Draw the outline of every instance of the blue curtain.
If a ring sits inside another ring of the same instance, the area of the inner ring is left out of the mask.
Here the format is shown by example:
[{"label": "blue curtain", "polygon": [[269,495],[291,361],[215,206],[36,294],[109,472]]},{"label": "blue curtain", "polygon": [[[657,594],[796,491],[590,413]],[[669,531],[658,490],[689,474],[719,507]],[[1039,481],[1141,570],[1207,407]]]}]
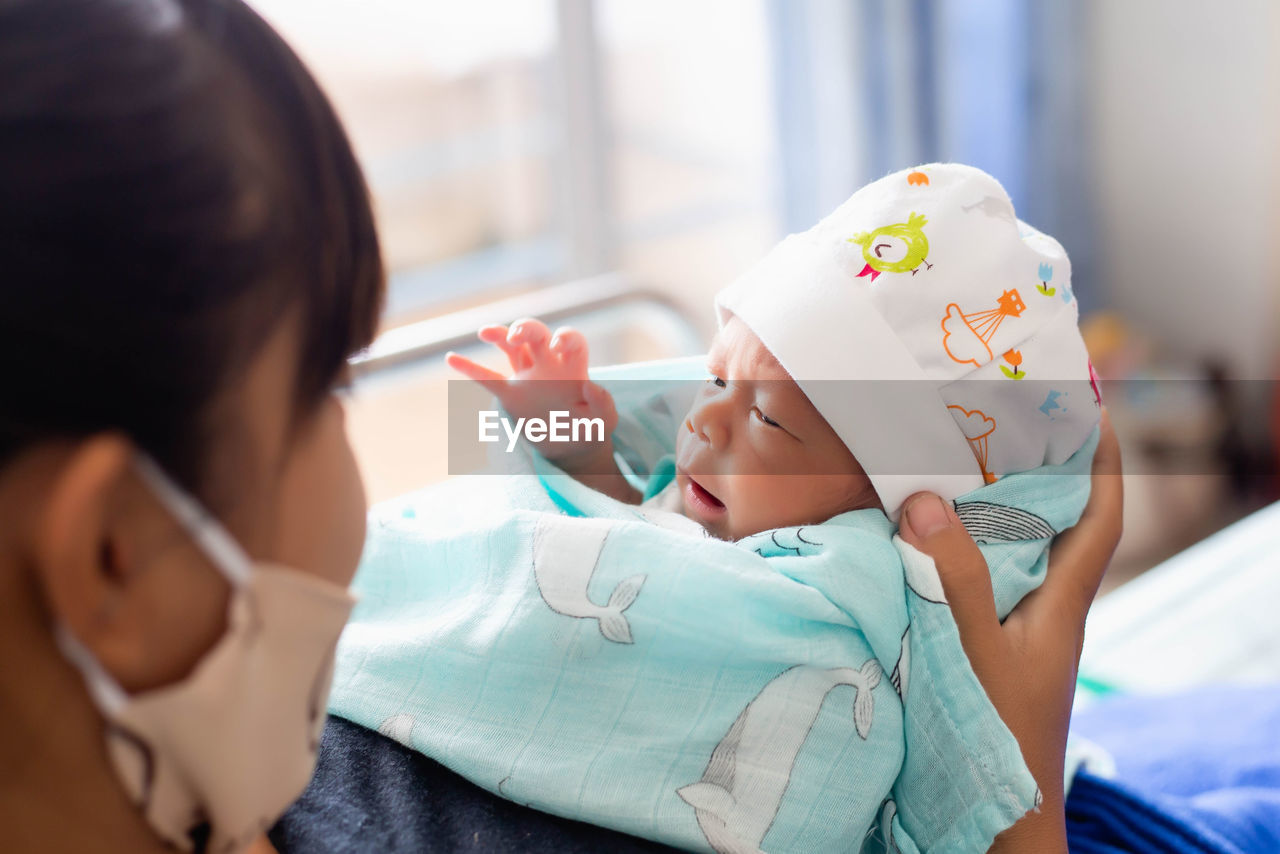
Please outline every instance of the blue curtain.
[{"label": "blue curtain", "polygon": [[804,230],[868,180],[914,163],[938,160],[970,163],[995,175],[1009,191],[1020,217],[1061,240],[1072,258],[1074,287],[1084,309],[1097,307],[1087,124],[1082,85],[1086,52],[1086,6],[1071,0],[769,0],[775,55],[775,102],[778,108],[782,219],[787,231]]}]

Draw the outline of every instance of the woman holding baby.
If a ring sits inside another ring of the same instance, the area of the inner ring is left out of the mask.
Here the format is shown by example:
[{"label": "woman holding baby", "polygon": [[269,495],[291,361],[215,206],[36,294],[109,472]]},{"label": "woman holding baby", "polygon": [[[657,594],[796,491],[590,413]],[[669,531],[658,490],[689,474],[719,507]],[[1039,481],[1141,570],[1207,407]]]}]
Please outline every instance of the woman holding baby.
[{"label": "woman holding baby", "polygon": [[[352,603],[346,591],[362,549],[365,504],[336,392],[345,381],[346,358],[369,343],[377,327],[384,277],[367,191],[343,129],[314,81],[273,30],[238,0],[8,0],[0,3],[0,259],[4,273],[0,352],[9,369],[0,421],[0,811],[10,851],[272,850],[263,834],[304,788],[315,764],[335,644]],[[1106,429],[1089,506],[1079,526],[1059,538],[1046,584],[1000,625],[982,557],[947,505],[926,495],[908,503],[902,536],[935,558],[972,666],[1021,747],[1045,795],[1044,805],[996,840],[1003,850],[1066,848],[1061,787],[1064,744],[1085,613],[1120,532],[1119,460]],[[529,822],[539,822],[544,846],[556,849],[557,821],[526,810],[483,828],[492,848],[518,845]],[[497,800],[456,779],[449,802]],[[596,847],[635,842],[600,829]]]}]

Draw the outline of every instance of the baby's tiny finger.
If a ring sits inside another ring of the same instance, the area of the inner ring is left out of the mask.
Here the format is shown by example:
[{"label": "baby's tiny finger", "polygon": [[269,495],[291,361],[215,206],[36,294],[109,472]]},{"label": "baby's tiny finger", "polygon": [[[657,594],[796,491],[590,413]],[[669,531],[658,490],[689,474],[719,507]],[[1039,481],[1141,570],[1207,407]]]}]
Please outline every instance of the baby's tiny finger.
[{"label": "baby's tiny finger", "polygon": [[508,335],[508,342],[521,347],[524,357],[527,361],[524,367],[528,368],[545,359],[547,355],[547,346],[551,331],[542,322],[532,318],[525,318],[513,324]]},{"label": "baby's tiny finger", "polygon": [[525,318],[515,322],[510,328],[508,339],[512,344],[523,344],[533,346],[545,346],[550,337],[550,331],[545,324],[535,318]]},{"label": "baby's tiny finger", "polygon": [[446,356],[446,364],[482,386],[491,393],[496,394],[506,389],[507,379],[501,374],[455,352],[449,352]]},{"label": "baby's tiny finger", "polygon": [[588,349],[585,337],[581,332],[570,327],[563,327],[558,329],[551,340],[550,347],[551,352],[558,356],[562,365],[572,374],[586,374]]},{"label": "baby's tiny finger", "polygon": [[509,331],[506,325],[490,325],[481,328],[478,333],[479,340],[498,347],[507,357],[513,371],[518,371],[527,366],[522,363],[524,359],[523,348],[512,344],[508,342]]}]

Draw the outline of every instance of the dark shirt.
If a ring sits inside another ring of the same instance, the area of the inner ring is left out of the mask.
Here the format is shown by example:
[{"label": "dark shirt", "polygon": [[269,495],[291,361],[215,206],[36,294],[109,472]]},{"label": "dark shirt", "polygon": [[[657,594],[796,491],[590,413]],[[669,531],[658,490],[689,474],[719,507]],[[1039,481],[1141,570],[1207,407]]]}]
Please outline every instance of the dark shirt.
[{"label": "dark shirt", "polygon": [[324,730],[316,773],[305,792],[272,829],[268,836],[281,854],[354,854],[363,852],[429,854],[433,852],[543,852],[559,854],[669,852],[675,849],[614,831],[554,816],[506,800],[474,785],[437,762],[379,734],[340,718],[330,718]]}]

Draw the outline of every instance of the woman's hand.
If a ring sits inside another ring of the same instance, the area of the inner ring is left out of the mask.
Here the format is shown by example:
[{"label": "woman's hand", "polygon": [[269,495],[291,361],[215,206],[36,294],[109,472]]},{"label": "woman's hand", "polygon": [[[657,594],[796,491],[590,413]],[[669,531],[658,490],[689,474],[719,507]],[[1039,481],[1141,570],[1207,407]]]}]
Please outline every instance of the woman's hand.
[{"label": "woman's hand", "polygon": [[1086,614],[1122,532],[1122,485],[1119,446],[1104,408],[1101,423],[1101,438],[1093,461],[1091,495],[1079,523],[1058,537],[1051,548],[1049,566],[1044,583],[1014,608],[1002,625],[997,619],[989,571],[981,552],[963,527],[950,503],[926,493],[908,499],[901,528],[902,538],[934,559],[969,662],[999,714],[1019,742],[1025,760],[1041,790],[1043,800],[1039,814],[1030,814],[997,838],[991,851],[1066,851],[1063,784],[1064,755]]},{"label": "woman's hand", "polygon": [[563,327],[552,334],[546,325],[536,319],[526,318],[507,327],[500,325],[487,326],[479,330],[478,337],[502,350],[508,358],[513,374],[509,378],[457,353],[449,353],[445,359],[448,365],[481,385],[499,399],[507,413],[516,418],[548,418],[551,411],[566,411],[569,418],[599,418],[603,421],[605,441],[544,443],[538,451],[570,472],[613,472],[612,445],[609,438],[619,422],[611,394],[588,378],[588,347],[584,336],[573,328]]}]

